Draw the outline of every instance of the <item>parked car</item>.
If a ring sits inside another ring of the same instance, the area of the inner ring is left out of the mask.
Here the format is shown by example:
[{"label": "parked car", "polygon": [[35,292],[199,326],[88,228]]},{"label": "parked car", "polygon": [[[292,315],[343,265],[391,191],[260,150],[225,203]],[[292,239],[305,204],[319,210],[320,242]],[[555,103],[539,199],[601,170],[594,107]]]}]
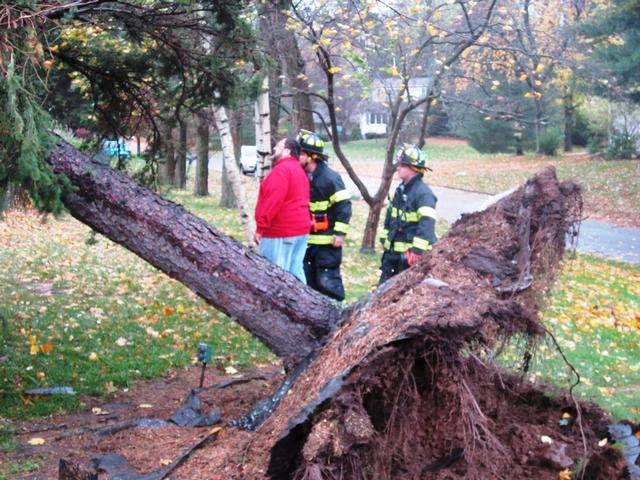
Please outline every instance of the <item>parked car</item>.
[{"label": "parked car", "polygon": [[240,169],[243,174],[248,175],[255,175],[257,166],[257,151],[256,146],[252,145],[242,145],[240,155]]},{"label": "parked car", "polygon": [[131,153],[127,146],[124,142],[119,142],[116,140],[107,140],[103,142],[103,151],[107,156],[129,158],[131,157]]}]

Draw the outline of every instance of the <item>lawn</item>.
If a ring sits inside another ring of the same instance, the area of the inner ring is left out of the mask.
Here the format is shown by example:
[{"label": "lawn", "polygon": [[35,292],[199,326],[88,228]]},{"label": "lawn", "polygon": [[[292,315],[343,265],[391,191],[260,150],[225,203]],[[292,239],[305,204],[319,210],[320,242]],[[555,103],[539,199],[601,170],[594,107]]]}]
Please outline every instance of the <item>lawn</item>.
[{"label": "lawn", "polygon": [[[619,225],[640,227],[640,160],[614,160],[593,159],[584,154],[550,157],[530,155],[516,157],[504,154],[480,154],[462,140],[428,139],[425,149],[428,153],[433,172],[426,174],[427,182],[433,185],[465,189],[495,194],[519,185],[536,172],[549,165],[555,165],[559,179],[573,179],[583,187],[586,215],[591,218],[609,221]],[[385,140],[368,140],[345,143],[343,147],[344,154],[353,161],[356,172],[361,175],[379,177],[382,170],[385,148]],[[336,158],[333,163],[337,168],[339,163]]]},{"label": "lawn", "polygon": [[[66,215],[58,219],[42,217],[29,210],[13,210],[0,223],[0,313],[4,319],[0,348],[0,416],[6,419],[40,416],[83,408],[80,396],[37,398],[22,395],[25,388],[64,385],[73,387],[79,394],[106,395],[115,390],[129,388],[137,379],[157,377],[194,362],[199,341],[213,345],[214,367],[220,369],[275,363],[277,359],[241,328],[182,286],[124,249],[100,236],[92,237],[90,229]],[[582,256],[564,266],[543,318],[583,380],[577,391],[584,398],[594,398],[618,417],[640,420],[640,378],[638,356],[640,340],[640,268]],[[370,291],[377,284],[380,255],[365,255],[358,252],[367,211],[364,202],[355,202],[353,227],[346,243],[343,270],[349,303]],[[217,207],[217,197],[195,198],[187,191],[173,191],[170,196],[227,233],[242,239],[240,223],[235,211]],[[551,382],[564,388],[572,381],[571,373],[549,342],[538,345],[530,373],[533,379]],[[503,356],[508,365],[519,363],[517,344]],[[6,429],[0,424],[0,449],[10,448],[11,442],[1,434]],[[246,178],[251,198],[255,198],[255,180]],[[219,178],[214,173],[211,188],[218,192]],[[445,233],[447,225],[438,225],[439,235]]]}]

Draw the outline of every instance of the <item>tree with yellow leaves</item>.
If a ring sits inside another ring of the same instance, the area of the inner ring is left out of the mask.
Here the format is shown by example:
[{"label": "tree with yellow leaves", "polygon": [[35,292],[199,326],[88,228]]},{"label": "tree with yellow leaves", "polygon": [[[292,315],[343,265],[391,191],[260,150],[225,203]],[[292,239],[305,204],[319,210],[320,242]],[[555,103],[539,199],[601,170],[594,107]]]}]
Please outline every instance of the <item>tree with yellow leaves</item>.
[{"label": "tree with yellow leaves", "polygon": [[[421,121],[420,133],[412,142],[423,145],[430,108],[440,96],[440,84],[447,79],[451,67],[460,59],[464,52],[473,47],[491,23],[497,0],[475,1],[438,1],[425,4],[405,4],[401,2],[380,2],[371,0],[360,2],[327,1],[293,8],[290,26],[308,45],[311,57],[320,73],[321,85],[314,86],[311,92],[327,113],[322,120],[331,139],[334,151],[369,206],[369,211],[361,251],[373,252],[378,221],[392,181],[396,149],[402,129],[411,115],[419,114]],[[339,119],[341,101],[337,92],[340,88],[353,89],[352,85],[372,97],[387,113],[387,140],[383,171],[379,188],[375,193],[371,192],[355,172],[340,146]]]}]

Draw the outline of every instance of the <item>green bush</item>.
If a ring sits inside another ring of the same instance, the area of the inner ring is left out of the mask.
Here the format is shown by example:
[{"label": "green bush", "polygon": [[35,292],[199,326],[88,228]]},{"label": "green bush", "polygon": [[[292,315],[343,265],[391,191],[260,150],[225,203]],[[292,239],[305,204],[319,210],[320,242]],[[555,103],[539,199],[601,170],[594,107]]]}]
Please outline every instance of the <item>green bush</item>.
[{"label": "green bush", "polygon": [[478,114],[472,114],[464,126],[463,135],[468,141],[471,146],[480,152],[485,153],[507,152],[513,149],[514,141],[514,133],[513,124],[507,121],[494,119],[485,121],[483,116]]},{"label": "green bush", "polygon": [[558,129],[552,128],[553,129],[548,129],[541,135],[539,145],[540,150],[544,155],[551,156],[555,155],[557,151],[561,144],[562,138],[560,131]]},{"label": "green bush", "polygon": [[352,141],[362,140],[363,136],[359,125],[356,125],[355,127],[351,129],[349,136],[349,140]]},{"label": "green bush", "polygon": [[632,134],[627,131],[613,133],[605,152],[605,159],[631,159],[636,157],[636,147],[638,140],[638,136]]},{"label": "green bush", "polygon": [[581,109],[575,109],[571,131],[571,136],[572,144],[578,146],[586,147],[592,137],[593,133],[586,115]]}]

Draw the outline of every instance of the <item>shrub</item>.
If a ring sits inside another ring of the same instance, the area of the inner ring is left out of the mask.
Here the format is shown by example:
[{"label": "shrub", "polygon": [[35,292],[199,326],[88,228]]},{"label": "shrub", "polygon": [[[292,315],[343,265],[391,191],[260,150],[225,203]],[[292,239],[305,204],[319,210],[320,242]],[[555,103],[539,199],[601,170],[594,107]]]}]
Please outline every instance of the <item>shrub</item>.
[{"label": "shrub", "polygon": [[572,144],[578,146],[586,147],[593,136],[593,133],[586,115],[581,109],[575,109],[571,131],[571,136]]},{"label": "shrub", "polygon": [[548,129],[544,131],[540,138],[539,145],[540,150],[544,155],[551,156],[555,155],[557,151],[560,146],[562,139],[561,134],[559,130],[554,128],[555,129]]},{"label": "shrub", "polygon": [[628,159],[635,158],[636,154],[636,147],[638,140],[638,136],[632,134],[627,131],[613,133],[605,152],[605,159]]},{"label": "shrub", "polygon": [[362,133],[359,125],[355,125],[351,130],[349,136],[349,140],[353,141],[362,140]]},{"label": "shrub", "polygon": [[505,152],[511,150],[514,144],[514,131],[512,123],[507,121],[494,119],[490,120],[485,120],[480,114],[472,114],[464,126],[464,136],[468,140],[470,145],[481,153],[488,153]]}]

